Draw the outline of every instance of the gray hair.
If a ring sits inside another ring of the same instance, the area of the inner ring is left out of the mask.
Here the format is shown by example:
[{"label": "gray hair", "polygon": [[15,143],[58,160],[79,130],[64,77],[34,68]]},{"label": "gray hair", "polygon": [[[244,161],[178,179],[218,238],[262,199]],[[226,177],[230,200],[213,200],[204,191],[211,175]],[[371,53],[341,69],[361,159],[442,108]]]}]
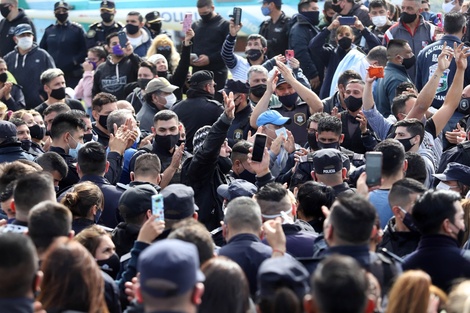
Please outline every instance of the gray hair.
[{"label": "gray hair", "polygon": [[108,115],[106,127],[110,133],[114,133],[114,124],[116,124],[118,128],[125,123],[128,118],[134,118],[132,113],[133,112],[127,109],[119,109],[112,112]]},{"label": "gray hair", "polygon": [[247,73],[247,78],[249,82],[250,78],[250,77],[253,72],[262,73],[264,73],[267,77],[268,75],[268,71],[264,66],[260,65],[254,65],[250,67]]},{"label": "gray hair", "polygon": [[52,68],[45,71],[41,74],[40,79],[42,85],[46,85],[47,84],[57,77],[62,76],[64,76],[64,72],[61,69],[57,68]]},{"label": "gray hair", "polygon": [[234,199],[227,205],[227,209],[224,220],[225,224],[229,225],[231,228],[236,230],[249,229],[256,232],[260,230],[262,224],[261,211],[260,206],[252,199],[248,197],[239,197]]}]

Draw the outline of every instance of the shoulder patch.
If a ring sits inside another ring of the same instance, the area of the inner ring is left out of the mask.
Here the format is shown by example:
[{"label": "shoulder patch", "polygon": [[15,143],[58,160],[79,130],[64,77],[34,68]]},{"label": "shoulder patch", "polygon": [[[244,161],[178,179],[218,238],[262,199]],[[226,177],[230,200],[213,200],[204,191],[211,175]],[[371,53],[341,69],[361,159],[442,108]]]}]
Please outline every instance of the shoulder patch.
[{"label": "shoulder patch", "polygon": [[76,27],[83,28],[82,25],[76,22],[72,21],[71,24],[72,25]]},{"label": "shoulder patch", "polygon": [[96,31],[92,29],[89,29],[87,33],[87,37],[90,38],[94,38],[96,34]]}]

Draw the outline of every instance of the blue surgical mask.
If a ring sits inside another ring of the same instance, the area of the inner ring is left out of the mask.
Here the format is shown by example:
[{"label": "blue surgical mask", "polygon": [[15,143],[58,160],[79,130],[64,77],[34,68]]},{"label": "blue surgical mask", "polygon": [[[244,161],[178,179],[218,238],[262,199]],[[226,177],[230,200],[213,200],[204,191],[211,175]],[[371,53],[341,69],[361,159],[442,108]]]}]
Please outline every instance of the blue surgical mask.
[{"label": "blue surgical mask", "polygon": [[284,127],[277,129],[275,131],[277,137],[281,137],[279,136],[284,135],[284,138],[287,139],[287,135],[286,128]]},{"label": "blue surgical mask", "polygon": [[263,15],[266,16],[270,15],[271,11],[269,7],[262,7],[261,10]]},{"label": "blue surgical mask", "polygon": [[85,145],[79,142],[77,142],[71,135],[70,139],[71,137],[76,144],[77,144],[75,148],[71,148],[69,145],[69,152],[68,154],[74,158],[77,159],[78,155],[78,152],[82,146]]}]

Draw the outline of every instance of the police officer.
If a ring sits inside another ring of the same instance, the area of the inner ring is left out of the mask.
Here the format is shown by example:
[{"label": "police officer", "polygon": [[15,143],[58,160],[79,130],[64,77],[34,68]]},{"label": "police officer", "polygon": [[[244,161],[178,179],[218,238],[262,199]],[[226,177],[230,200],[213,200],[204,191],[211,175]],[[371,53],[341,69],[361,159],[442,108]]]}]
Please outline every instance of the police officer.
[{"label": "police officer", "polygon": [[114,20],[115,14],[116,14],[115,3],[112,1],[105,1],[107,0],[101,2],[100,7],[100,15],[103,20],[101,22],[97,22],[91,25],[86,35],[87,50],[88,49],[95,46],[102,46],[106,44],[106,37],[110,34],[114,32],[119,32],[124,26],[119,22]]},{"label": "police officer", "polygon": [[81,65],[84,61],[87,53],[84,30],[80,24],[69,21],[68,16],[69,6],[65,1],[55,2],[54,8],[54,12],[57,22],[47,27],[40,43],[40,47],[48,52],[52,57],[57,67],[61,69],[68,84],[68,87],[75,88],[82,76],[82,70]]},{"label": "police officer", "polygon": [[160,12],[158,11],[153,11],[145,15],[145,22],[146,20],[145,26],[148,30],[149,28],[152,38],[152,39],[161,34],[165,34],[168,33],[164,30],[162,30],[162,19],[160,16]]}]

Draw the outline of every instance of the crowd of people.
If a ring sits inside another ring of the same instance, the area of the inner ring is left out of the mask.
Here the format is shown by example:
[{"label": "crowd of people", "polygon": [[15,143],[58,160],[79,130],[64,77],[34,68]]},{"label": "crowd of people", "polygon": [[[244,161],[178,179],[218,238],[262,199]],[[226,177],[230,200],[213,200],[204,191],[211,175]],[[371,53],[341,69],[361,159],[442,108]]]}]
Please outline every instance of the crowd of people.
[{"label": "crowd of people", "polygon": [[[0,0],[0,48],[0,311],[47,313],[193,312],[426,313],[470,313],[470,91],[469,2],[445,0],[441,13],[431,12],[428,0],[403,0],[400,6],[381,0],[324,0],[322,13],[317,0],[299,0],[298,13],[291,17],[282,12],[282,0],[263,0],[258,14],[266,16],[257,33],[247,35],[243,54],[234,51],[243,25],[219,16],[212,0],[195,0],[199,17],[184,34],[181,43],[169,35],[159,12],[128,12],[125,24],[115,20],[119,2],[102,1],[99,8],[101,19],[86,30],[68,17],[71,6],[62,0],[52,6],[56,22],[48,27],[38,43],[35,25],[15,0]],[[157,202],[164,203],[158,214]]]}]

